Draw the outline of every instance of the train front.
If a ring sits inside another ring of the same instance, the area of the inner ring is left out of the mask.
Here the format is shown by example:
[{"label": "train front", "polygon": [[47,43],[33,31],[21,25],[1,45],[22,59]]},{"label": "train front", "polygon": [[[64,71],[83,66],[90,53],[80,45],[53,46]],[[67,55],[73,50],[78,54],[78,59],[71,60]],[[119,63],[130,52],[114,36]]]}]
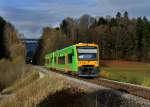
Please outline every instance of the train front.
[{"label": "train front", "polygon": [[78,76],[85,77],[97,77],[99,73],[99,50],[98,45],[94,44],[90,44],[78,43],[80,44],[76,44],[77,51],[78,61]]}]

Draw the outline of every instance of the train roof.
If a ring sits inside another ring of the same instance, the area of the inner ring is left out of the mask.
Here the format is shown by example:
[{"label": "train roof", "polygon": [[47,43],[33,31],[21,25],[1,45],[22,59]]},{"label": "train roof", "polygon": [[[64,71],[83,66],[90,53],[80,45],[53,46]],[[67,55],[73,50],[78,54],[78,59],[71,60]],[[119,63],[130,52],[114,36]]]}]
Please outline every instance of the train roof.
[{"label": "train roof", "polygon": [[98,45],[93,43],[79,43],[74,45],[78,46],[76,47],[83,46],[93,46],[98,47]]},{"label": "train roof", "polygon": [[72,51],[72,48],[76,47],[85,46],[91,46],[98,47],[98,45],[93,43],[77,43],[79,44],[72,45],[59,50],[57,50],[53,52],[46,54],[45,58],[46,57],[49,57],[50,56],[54,53],[59,53],[60,51],[64,51],[65,53],[65,49],[66,50],[70,49],[68,50]]}]

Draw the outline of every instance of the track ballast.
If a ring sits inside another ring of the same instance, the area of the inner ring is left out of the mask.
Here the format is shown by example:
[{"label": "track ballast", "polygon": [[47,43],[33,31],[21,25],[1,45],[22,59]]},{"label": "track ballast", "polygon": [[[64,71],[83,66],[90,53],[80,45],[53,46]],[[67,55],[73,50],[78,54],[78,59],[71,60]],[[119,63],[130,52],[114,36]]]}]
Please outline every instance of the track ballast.
[{"label": "track ballast", "polygon": [[87,78],[83,78],[72,75],[56,70],[51,70],[51,71],[63,74],[64,75],[65,75],[75,78],[79,79],[95,84],[100,85],[111,88],[117,90],[127,93],[137,96],[150,100],[150,89],[149,87],[145,87],[138,85],[128,83],[120,82],[112,80],[101,78],[100,77],[94,78],[89,78],[91,79]]}]

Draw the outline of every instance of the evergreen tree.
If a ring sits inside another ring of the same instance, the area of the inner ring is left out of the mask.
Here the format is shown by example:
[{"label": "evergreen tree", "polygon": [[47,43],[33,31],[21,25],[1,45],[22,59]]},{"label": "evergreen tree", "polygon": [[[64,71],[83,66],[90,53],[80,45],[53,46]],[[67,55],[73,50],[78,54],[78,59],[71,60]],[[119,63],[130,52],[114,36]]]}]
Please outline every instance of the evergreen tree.
[{"label": "evergreen tree", "polygon": [[124,13],[124,18],[128,19],[128,12],[126,10]]},{"label": "evergreen tree", "polygon": [[117,20],[119,18],[121,18],[121,13],[119,12],[117,12],[116,16]]},{"label": "evergreen tree", "polygon": [[144,46],[143,39],[143,35],[144,37],[143,32],[143,20],[139,17],[137,20],[137,24],[136,37],[137,35],[136,40],[137,53],[137,57],[138,61],[142,61],[143,55],[143,44]]},{"label": "evergreen tree", "polygon": [[115,18],[111,18],[110,24],[111,28],[113,26],[117,26],[117,20]]},{"label": "evergreen tree", "polygon": [[119,25],[120,27],[121,22],[121,18],[122,16],[120,12],[119,11],[116,15],[116,19],[117,25]]},{"label": "evergreen tree", "polygon": [[98,21],[98,24],[96,25],[103,25],[107,24],[107,21],[102,17],[100,17]]},{"label": "evergreen tree", "polygon": [[144,59],[145,61],[148,60],[150,61],[150,24],[146,17],[143,17],[143,32],[144,38],[143,36],[144,48]]},{"label": "evergreen tree", "polygon": [[66,20],[63,20],[60,26],[62,31],[65,33],[67,33],[68,29],[67,31],[68,24]]}]

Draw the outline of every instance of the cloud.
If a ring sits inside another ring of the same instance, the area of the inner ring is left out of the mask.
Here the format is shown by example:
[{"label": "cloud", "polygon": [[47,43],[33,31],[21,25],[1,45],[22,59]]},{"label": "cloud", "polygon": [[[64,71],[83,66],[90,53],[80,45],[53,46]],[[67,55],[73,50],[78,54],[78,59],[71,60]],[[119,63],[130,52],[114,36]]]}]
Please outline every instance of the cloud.
[{"label": "cloud", "polygon": [[148,12],[150,8],[150,2],[147,0],[1,0],[0,3],[0,15],[2,16],[13,23],[20,32],[24,33],[26,37],[39,37],[41,34],[42,27],[47,26],[54,26],[59,25],[62,20],[66,17],[70,16],[71,17],[77,18],[84,14],[89,14],[95,16],[99,16],[114,15],[119,11],[123,12],[123,11],[127,10],[131,16],[146,16],[150,19],[150,13]]},{"label": "cloud", "polygon": [[[130,15],[135,17],[136,15],[136,17],[141,16],[148,16],[146,17],[150,18],[150,13],[148,11],[150,8],[150,1],[144,0],[101,0],[97,0],[97,6],[103,4],[105,4],[103,5],[107,7],[105,8],[110,8],[107,10],[111,10],[109,14],[112,15],[117,14],[115,13],[119,11],[121,12],[128,11]],[[104,2],[102,3],[101,1],[102,1]]]},{"label": "cloud", "polygon": [[[41,34],[41,30],[43,26],[49,26],[50,24],[55,25],[59,20],[60,22],[60,17],[54,13],[48,12],[50,11],[44,11],[46,10],[42,11],[42,10],[40,11],[23,9],[14,7],[5,7],[2,12],[4,11],[5,14],[1,15],[3,16],[8,20],[10,20],[15,26],[16,24],[16,28],[20,31],[24,33],[26,37],[32,37],[30,36],[39,37]],[[56,17],[57,16],[59,17]]]}]

